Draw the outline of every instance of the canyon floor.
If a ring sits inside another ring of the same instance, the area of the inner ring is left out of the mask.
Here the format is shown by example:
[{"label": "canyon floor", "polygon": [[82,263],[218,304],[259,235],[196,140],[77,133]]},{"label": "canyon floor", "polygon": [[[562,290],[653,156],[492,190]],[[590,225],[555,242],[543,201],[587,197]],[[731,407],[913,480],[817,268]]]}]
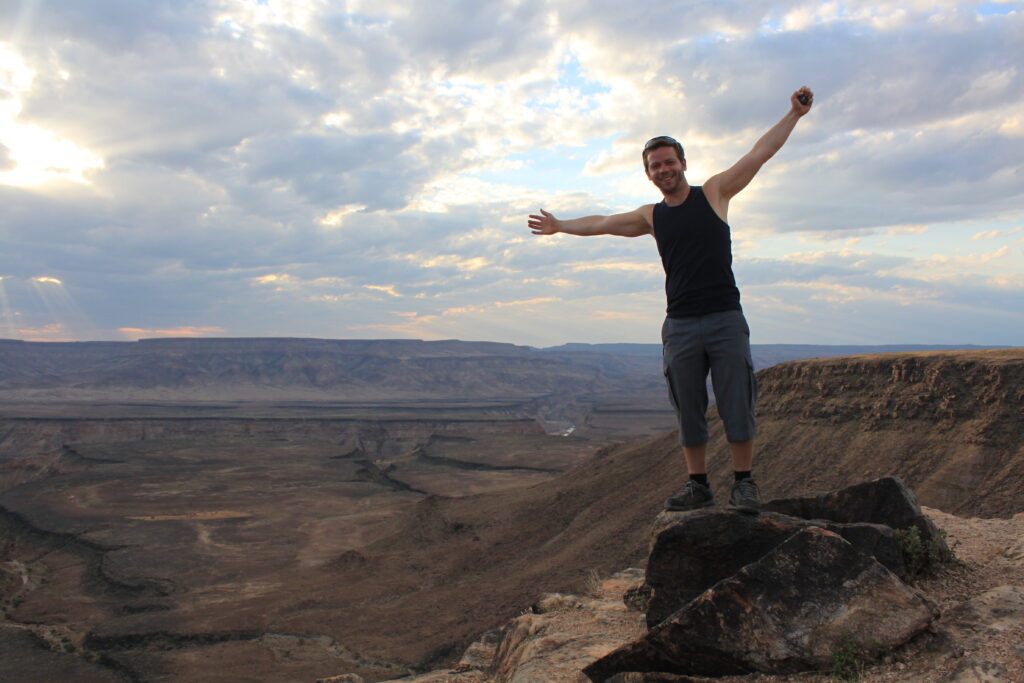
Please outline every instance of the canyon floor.
[{"label": "canyon floor", "polygon": [[[533,485],[553,478],[591,456],[607,442],[546,433],[535,421],[509,416],[497,404],[435,405],[432,410],[374,406],[261,408],[222,405],[204,412],[192,406],[45,407],[45,415],[7,420],[0,431],[8,449],[33,450],[32,456],[8,462],[3,474],[13,486],[2,494],[0,521],[0,647],[38,671],[77,669],[76,680],[110,676],[159,680],[264,680],[255,671],[273,672],[271,680],[313,679],[347,662],[371,677],[385,677],[410,666],[381,650],[367,651],[358,637],[336,624],[360,608],[339,603],[337,573],[361,565],[359,549],[377,540],[421,502],[433,496],[459,496]],[[212,655],[220,661],[217,673],[207,671]]]},{"label": "canyon floor", "polygon": [[[664,408],[664,387],[636,380],[634,394],[590,392],[585,401],[550,395],[337,402],[311,398],[276,402],[140,398],[118,402],[112,389],[83,401],[13,400],[0,406],[0,654],[12,680],[305,681],[349,671],[376,682],[452,663],[483,632],[502,626],[548,592],[578,593],[598,577],[643,564],[651,522],[684,475],[671,416]],[[760,372],[758,475],[765,499],[833,488],[889,474],[902,477],[959,545],[963,563],[925,587],[942,606],[1001,582],[1022,586],[1018,560],[996,557],[1021,537],[1019,514],[1024,508],[1023,350],[885,354],[789,363]],[[726,498],[730,469],[721,423],[712,419],[709,461],[716,494]],[[899,676],[925,659],[910,654],[867,674]],[[990,639],[1019,656],[1019,630]],[[496,372],[507,387],[515,383],[502,365]],[[444,371],[462,378],[460,365]],[[927,666],[954,666],[933,658]]]}]

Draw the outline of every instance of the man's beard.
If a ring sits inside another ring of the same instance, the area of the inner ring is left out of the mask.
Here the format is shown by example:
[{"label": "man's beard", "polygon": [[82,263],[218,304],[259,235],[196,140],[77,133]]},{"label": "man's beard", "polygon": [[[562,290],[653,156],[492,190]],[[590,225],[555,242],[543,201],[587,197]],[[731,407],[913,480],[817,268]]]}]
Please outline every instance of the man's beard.
[{"label": "man's beard", "polygon": [[676,191],[680,187],[682,180],[682,174],[674,173],[664,179],[658,179],[657,183],[656,183],[660,191],[664,194],[670,194]]}]

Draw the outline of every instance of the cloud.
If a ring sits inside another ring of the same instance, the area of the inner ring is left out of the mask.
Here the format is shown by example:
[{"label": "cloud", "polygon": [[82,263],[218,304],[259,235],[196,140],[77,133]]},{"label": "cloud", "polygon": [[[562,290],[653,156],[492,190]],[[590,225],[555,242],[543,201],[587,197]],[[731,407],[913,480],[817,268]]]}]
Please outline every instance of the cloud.
[{"label": "cloud", "polygon": [[10,154],[10,149],[4,145],[0,144],[0,172],[8,170],[14,167],[15,163]]},{"label": "cloud", "polygon": [[1015,235],[1024,231],[1024,225],[1016,228],[1008,230],[988,230],[975,233],[971,238],[972,241],[995,239],[1002,237],[1007,237]]},{"label": "cloud", "polygon": [[398,293],[393,285],[363,285],[363,288],[372,291],[378,291],[393,297],[400,298],[402,295]]},{"label": "cloud", "polygon": [[[965,315],[966,296],[1019,313],[1021,251],[1012,239],[1024,213],[1020,12],[993,13],[971,3],[811,2],[690,3],[684,21],[673,4],[596,0],[411,3],[385,0],[267,2],[24,0],[0,5],[0,23],[12,30],[0,53],[0,173],[35,171],[18,187],[0,177],[0,271],[24,328],[73,334],[71,320],[58,332],[27,282],[43,273],[61,280],[100,334],[122,339],[124,328],[151,332],[210,328],[219,334],[342,336],[392,333],[545,342],[656,339],[664,285],[654,240],[531,236],[524,217],[541,205],[564,217],[628,210],[658,197],[640,169],[638,147],[653,134],[672,133],[686,144],[691,181],[698,183],[735,162],[786,110],[791,90],[804,83],[816,88],[816,108],[729,209],[743,295],[782,316],[776,333],[812,338],[816,326],[784,323],[835,309],[853,320],[871,313],[859,305],[899,306],[919,295],[930,303],[905,317]],[[997,338],[1007,325],[977,320],[977,334]],[[28,130],[39,136],[23,154],[14,133]],[[47,141],[82,155],[44,153]],[[929,231],[911,243],[907,230]]]},{"label": "cloud", "polygon": [[224,328],[213,326],[183,326],[171,329],[147,329],[123,327],[118,329],[118,331],[132,338],[157,337],[198,337],[209,336],[224,333]]}]

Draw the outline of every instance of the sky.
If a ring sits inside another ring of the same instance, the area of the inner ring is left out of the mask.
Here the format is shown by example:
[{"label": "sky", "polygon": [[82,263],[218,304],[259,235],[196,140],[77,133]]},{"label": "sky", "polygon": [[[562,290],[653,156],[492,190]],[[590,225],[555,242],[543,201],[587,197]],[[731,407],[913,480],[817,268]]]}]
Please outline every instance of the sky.
[{"label": "sky", "polygon": [[691,185],[728,168],[788,111],[790,94],[803,84],[815,90],[815,105],[778,153],[730,206],[734,267],[754,343],[1024,345],[1024,2],[672,0],[348,0],[0,0],[0,338],[72,340],[247,336],[488,340],[545,347],[569,342],[659,342],[665,304],[664,276],[653,238],[533,236],[525,223],[541,206],[563,218],[627,211],[661,199],[643,171],[639,150],[650,136],[671,134],[684,144]]}]

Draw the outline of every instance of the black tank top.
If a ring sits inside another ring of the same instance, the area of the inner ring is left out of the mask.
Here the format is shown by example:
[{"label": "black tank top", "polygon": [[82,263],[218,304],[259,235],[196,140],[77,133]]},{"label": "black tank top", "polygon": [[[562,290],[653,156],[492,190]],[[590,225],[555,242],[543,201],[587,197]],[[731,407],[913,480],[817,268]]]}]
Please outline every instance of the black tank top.
[{"label": "black tank top", "polygon": [[729,226],[716,214],[699,186],[691,186],[688,196],[681,205],[670,207],[663,201],[655,205],[653,211],[653,225],[655,237],[666,275],[667,315],[671,317],[697,316],[729,310],[740,310],[740,296],[732,269],[731,239]]}]

